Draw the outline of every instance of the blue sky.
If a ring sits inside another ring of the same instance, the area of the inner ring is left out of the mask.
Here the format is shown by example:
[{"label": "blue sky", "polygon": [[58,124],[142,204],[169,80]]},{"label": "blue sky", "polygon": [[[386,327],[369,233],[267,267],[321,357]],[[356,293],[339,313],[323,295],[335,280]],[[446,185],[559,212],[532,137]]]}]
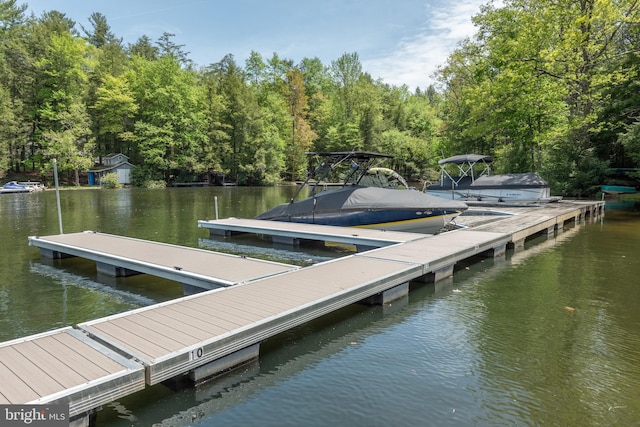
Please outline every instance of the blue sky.
[{"label": "blue sky", "polygon": [[398,85],[407,84],[412,90],[418,87],[425,89],[432,81],[431,75],[439,65],[444,65],[448,54],[462,38],[472,35],[475,31],[470,19],[487,0],[221,0],[24,0],[29,12],[41,17],[44,11],[58,10],[81,25],[90,28],[88,18],[94,12],[103,13],[116,36],[123,38],[124,43],[134,43],[143,34],[155,41],[165,32],[175,34],[174,43],[183,45],[192,60],[200,66],[218,62],[227,54],[233,54],[238,64],[242,66],[252,50],[259,52],[266,61],[275,52],[282,58],[292,59],[296,64],[305,57],[317,57],[327,66],[343,54],[357,52],[365,71],[389,84]]}]

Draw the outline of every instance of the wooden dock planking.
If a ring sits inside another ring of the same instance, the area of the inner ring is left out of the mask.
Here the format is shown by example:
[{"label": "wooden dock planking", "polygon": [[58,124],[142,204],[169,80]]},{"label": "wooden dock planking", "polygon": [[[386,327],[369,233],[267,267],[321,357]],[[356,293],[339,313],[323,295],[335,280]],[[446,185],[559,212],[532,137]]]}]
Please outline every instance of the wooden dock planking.
[{"label": "wooden dock planking", "polygon": [[[584,216],[588,213],[595,217],[602,213],[604,202],[565,201],[530,207],[491,207],[486,209],[470,210],[456,219],[458,223],[479,230],[514,234],[514,241],[527,237],[552,226],[561,227],[567,221]],[[487,212],[490,215],[469,215],[468,213],[479,212]]]},{"label": "wooden dock planking", "polygon": [[39,345],[46,348],[52,353],[58,355],[65,354],[64,363],[70,368],[78,371],[85,381],[89,381],[93,378],[97,378],[110,375],[111,372],[117,371],[120,367],[113,361],[107,357],[101,354],[97,357],[89,359],[82,355],[83,347],[76,339],[67,334],[55,334],[57,335],[45,336],[37,341]]},{"label": "wooden dock planking", "polygon": [[17,403],[26,403],[37,399],[41,396],[29,385],[31,376],[29,372],[25,372],[24,368],[21,364],[17,364],[15,359],[5,359],[5,354],[0,354],[0,378],[2,378],[2,383],[0,386],[0,395],[2,395],[2,403],[6,404]]},{"label": "wooden dock planking", "polygon": [[493,249],[503,247],[511,240],[508,234],[470,230],[456,230],[423,239],[416,240],[399,245],[372,250],[357,255],[419,263],[424,266],[424,274],[452,265],[461,260]]},{"label": "wooden dock planking", "polygon": [[27,341],[14,349],[20,353],[22,357],[27,358],[42,372],[41,375],[48,375],[56,384],[65,388],[70,388],[88,381],[89,379],[79,372],[73,367],[68,365],[65,361],[61,360],[49,351],[46,343],[37,344],[32,341]]},{"label": "wooden dock planking", "polygon": [[[224,324],[227,330],[233,329],[245,321],[253,321],[272,314],[271,312],[260,307],[254,308],[242,303],[229,304],[228,301],[219,301],[215,307],[207,304],[203,301],[197,300],[193,300],[177,305],[171,305],[166,308],[169,313],[177,311],[177,316],[196,317],[201,321],[209,323],[216,322],[216,324]],[[240,323],[233,323],[226,320],[232,314],[239,319]]]},{"label": "wooden dock planking", "polygon": [[228,329],[220,327],[218,323],[215,323],[216,328],[202,328],[202,322],[193,319],[192,315],[169,309],[165,307],[165,309],[161,310],[148,311],[139,313],[139,316],[135,319],[147,319],[148,322],[153,322],[165,333],[179,337],[187,336],[198,341],[203,341],[211,337],[212,334],[220,334],[228,332]]},{"label": "wooden dock planking", "polygon": [[199,310],[199,306],[188,307],[184,305],[175,305],[171,306],[167,306],[163,312],[177,321],[201,330],[205,331],[210,335],[221,335],[227,333],[239,325],[228,321],[223,317],[226,313],[218,311],[214,314]]},{"label": "wooden dock planking", "polygon": [[130,347],[126,353],[132,355],[140,360],[148,359],[153,360],[157,354],[163,354],[170,353],[173,349],[164,346],[165,342],[159,343],[153,339],[157,337],[157,333],[152,337],[146,337],[135,332],[140,331],[131,331],[121,325],[114,324],[113,322],[105,322],[93,327],[93,329],[87,332],[103,341],[111,347],[120,348],[118,344],[121,340],[130,343]]},{"label": "wooden dock planking", "polygon": [[[154,275],[205,289],[227,286],[250,281],[262,277],[297,269],[297,266],[210,251],[93,232],[83,232],[51,236],[29,237],[29,244],[40,248],[41,253],[59,253],[88,258],[99,264],[109,265],[129,271]],[[119,275],[116,271],[113,275]]]},{"label": "wooden dock planking", "polygon": [[63,388],[61,384],[56,381],[36,363],[37,357],[33,357],[20,351],[26,344],[0,348],[0,359],[6,363],[6,366],[11,366],[11,369],[18,378],[33,378],[29,383],[29,387],[40,397],[52,394]]},{"label": "wooden dock planking", "polygon": [[144,388],[144,369],[142,365],[134,364],[111,350],[96,343],[77,330],[69,327],[0,344],[0,371],[2,379],[0,383],[0,394],[3,403],[19,404],[30,403],[69,403],[71,416],[102,405]]},{"label": "wooden dock planking", "polygon": [[[139,323],[140,315],[149,311],[166,310],[173,306],[179,307],[183,304],[194,304],[191,297],[140,309],[123,316],[118,315],[78,325],[82,329],[100,339],[107,338],[109,343],[123,352],[136,355],[147,367],[147,383],[153,384],[174,376],[177,370],[193,368],[209,360],[214,360],[261,341],[275,334],[373,294],[407,281],[421,273],[420,266],[409,263],[376,259],[348,257],[276,276],[272,276],[250,283],[194,296],[203,307],[208,307],[212,313],[222,304],[240,307],[250,305],[271,309],[271,314],[262,316],[256,321],[229,314],[228,321],[238,325],[234,330],[217,336],[213,333],[208,340],[199,340],[189,333],[191,326],[185,329],[186,333],[179,344],[167,337],[161,338],[155,332],[146,338],[154,341],[154,349],[149,349],[148,344],[142,341],[146,332],[151,332],[151,324],[139,325],[135,332],[127,331],[118,332],[123,317],[130,318],[132,324]],[[198,360],[189,360],[193,348],[203,348],[203,356]],[[215,323],[199,325],[198,328],[215,328],[219,319],[211,319]],[[157,329],[163,330],[162,325],[157,325]]]}]

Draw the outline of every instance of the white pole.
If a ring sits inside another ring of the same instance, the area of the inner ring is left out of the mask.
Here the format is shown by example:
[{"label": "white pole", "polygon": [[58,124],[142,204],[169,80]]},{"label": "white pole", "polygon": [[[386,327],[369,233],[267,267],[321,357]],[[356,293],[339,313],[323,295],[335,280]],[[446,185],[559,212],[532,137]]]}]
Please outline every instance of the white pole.
[{"label": "white pole", "polygon": [[215,219],[218,220],[218,203],[217,196],[214,196],[215,212]]},{"label": "white pole", "polygon": [[59,190],[58,180],[57,167],[57,160],[55,157],[53,160],[54,178],[56,193],[57,208],[59,225],[60,234],[63,234],[63,230],[61,212],[61,208]]}]

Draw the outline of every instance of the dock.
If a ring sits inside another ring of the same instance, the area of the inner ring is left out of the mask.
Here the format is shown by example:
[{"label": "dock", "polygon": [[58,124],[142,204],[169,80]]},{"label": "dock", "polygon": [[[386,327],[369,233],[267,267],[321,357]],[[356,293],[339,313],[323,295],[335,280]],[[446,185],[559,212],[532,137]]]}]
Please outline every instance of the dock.
[{"label": "dock", "polygon": [[290,222],[268,221],[250,219],[228,218],[217,220],[198,220],[198,227],[209,229],[210,235],[227,237],[241,233],[252,233],[270,237],[274,243],[292,245],[296,246],[306,241],[329,241],[342,244],[356,246],[359,251],[405,242],[425,237],[420,234],[363,228],[341,227],[313,224],[299,224]]},{"label": "dock", "polygon": [[101,406],[145,388],[145,379],[143,366],[98,343],[77,329],[67,327],[60,329],[11,341],[0,344],[0,375],[2,379],[0,386],[0,404],[69,404],[69,412],[71,416],[90,413]]},{"label": "dock", "polygon": [[29,245],[40,248],[41,257],[55,259],[71,257],[81,257],[95,261],[98,273],[113,277],[124,277],[139,274],[147,274],[175,281],[182,284],[185,294],[190,294],[207,290],[235,285],[271,275],[278,274],[299,268],[297,266],[192,248],[89,231],[74,233],[51,236],[29,236]]},{"label": "dock", "polygon": [[[253,264],[253,260],[241,257],[220,258],[225,254],[96,233],[87,233],[29,238],[30,244],[39,248],[43,257],[84,256],[106,265],[105,270],[118,274],[130,270],[167,277],[182,283],[193,277],[201,290],[213,284],[217,287],[170,301],[82,323],[75,326],[0,344],[0,375],[11,380],[0,383],[0,397],[3,403],[69,403],[71,416],[78,425],[89,425],[96,412],[106,399],[114,400],[148,386],[167,381],[186,380],[197,383],[258,358],[261,342],[282,332],[354,303],[385,304],[408,295],[410,281],[437,282],[453,275],[455,264],[472,257],[504,257],[507,247],[523,250],[525,239],[542,234],[550,237],[562,231],[566,222],[582,223],[588,219],[595,220],[604,214],[604,202],[565,202],[548,206],[519,209],[482,208],[458,218],[459,229],[431,236],[370,230],[234,219],[198,222],[198,226],[215,229],[214,233],[247,232],[280,237],[293,244],[306,240],[337,241],[371,249],[303,268],[296,268],[279,263]],[[76,372],[84,366],[83,355],[104,367],[105,371]],[[53,347],[62,337],[71,343],[59,355]]]}]

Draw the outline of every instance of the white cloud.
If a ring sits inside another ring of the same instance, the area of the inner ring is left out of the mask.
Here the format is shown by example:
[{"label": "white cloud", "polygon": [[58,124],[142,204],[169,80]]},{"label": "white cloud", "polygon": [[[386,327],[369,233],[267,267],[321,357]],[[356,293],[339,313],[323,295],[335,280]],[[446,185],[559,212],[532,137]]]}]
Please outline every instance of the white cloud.
[{"label": "white cloud", "polygon": [[389,55],[373,59],[363,60],[363,68],[373,76],[380,77],[386,83],[399,86],[405,84],[413,91],[418,87],[425,89],[431,84],[435,83],[432,76],[439,66],[444,65],[448,56],[461,40],[474,34],[476,30],[471,21],[471,17],[479,12],[479,6],[485,2],[478,0],[466,0],[468,1],[427,10],[425,26],[422,31],[404,39],[399,42],[394,52]]}]

